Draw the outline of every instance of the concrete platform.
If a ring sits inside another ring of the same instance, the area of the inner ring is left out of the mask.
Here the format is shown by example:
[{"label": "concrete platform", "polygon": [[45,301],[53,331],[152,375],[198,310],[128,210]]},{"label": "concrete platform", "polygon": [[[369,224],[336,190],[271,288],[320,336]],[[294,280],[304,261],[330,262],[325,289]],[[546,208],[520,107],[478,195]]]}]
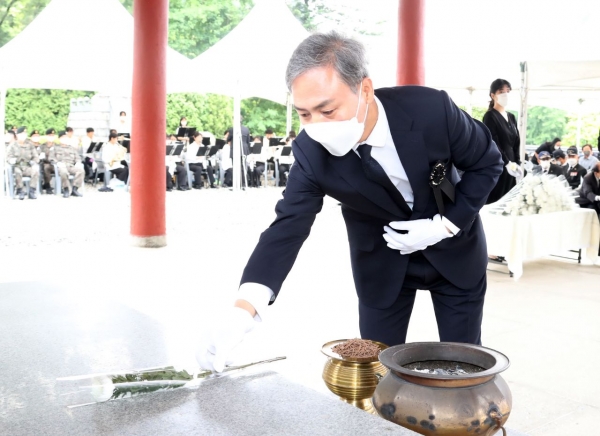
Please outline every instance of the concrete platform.
[{"label": "concrete platform", "polygon": [[[273,208],[282,191],[275,189],[260,189],[242,193],[219,190],[169,193],[167,199],[168,247],[159,249],[143,249],[129,246],[129,194],[86,192],[83,199],[67,199],[43,196],[37,201],[0,201],[0,276],[1,368],[11,368],[0,375],[0,429],[9,424],[14,431],[35,429],[38,422],[70,423],[83,409],[95,428],[106,428],[106,434],[122,434],[108,422],[111,414],[121,417],[128,413],[125,401],[71,411],[65,417],[63,408],[55,408],[55,377],[170,364],[195,365],[193,357],[197,335],[234,298],[243,267],[260,234],[274,217]],[[483,344],[507,354],[511,360],[511,368],[503,374],[513,393],[513,410],[507,425],[525,434],[551,436],[594,434],[600,417],[599,386],[593,379],[600,353],[600,268],[555,257],[526,263],[523,276],[518,282],[499,272],[489,272],[483,330]],[[264,367],[337,402],[321,381],[324,358],[319,351],[322,344],[331,340],[358,336],[357,301],[352,282],[346,232],[337,202],[327,200],[275,305],[239,351],[241,362],[286,355],[288,360]],[[432,305],[427,291],[417,295],[407,341],[438,341]],[[150,406],[158,411],[135,412],[150,422],[178,420],[178,407],[189,400],[173,399],[164,404]],[[10,335],[4,334],[6,326],[12,326]],[[58,294],[62,303],[51,303]],[[99,412],[105,405],[111,413]]]}]

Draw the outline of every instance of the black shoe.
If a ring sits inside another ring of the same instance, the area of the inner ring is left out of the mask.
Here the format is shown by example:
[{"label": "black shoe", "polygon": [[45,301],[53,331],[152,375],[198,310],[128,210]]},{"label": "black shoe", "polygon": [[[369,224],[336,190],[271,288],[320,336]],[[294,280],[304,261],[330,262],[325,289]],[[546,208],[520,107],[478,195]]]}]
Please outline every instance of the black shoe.
[{"label": "black shoe", "polygon": [[30,188],[28,198],[31,199],[37,199],[37,193],[35,188]]},{"label": "black shoe", "polygon": [[54,195],[54,192],[52,188],[46,188],[46,190],[45,190],[47,195]]},{"label": "black shoe", "polygon": [[99,192],[113,192],[113,189],[108,187],[103,187],[98,189]]},{"label": "black shoe", "polygon": [[79,192],[77,187],[73,187],[71,194],[71,196],[80,197],[84,196]]},{"label": "black shoe", "polygon": [[179,186],[178,188],[177,186],[177,190],[180,191],[186,191],[189,189],[186,187]]},{"label": "black shoe", "polygon": [[62,188],[63,199],[64,198],[69,198],[70,195],[69,190],[68,188]]},{"label": "black shoe", "polygon": [[19,200],[24,200],[24,199],[26,195],[25,191],[22,189],[18,189],[17,192]]},{"label": "black shoe", "polygon": [[171,188],[167,187],[166,190],[168,192],[172,192],[173,190],[173,188]]},{"label": "black shoe", "polygon": [[217,187],[213,184],[211,184],[210,187],[212,189],[216,189]]},{"label": "black shoe", "polygon": [[202,189],[202,186],[200,185],[194,184],[192,185],[193,189]]}]

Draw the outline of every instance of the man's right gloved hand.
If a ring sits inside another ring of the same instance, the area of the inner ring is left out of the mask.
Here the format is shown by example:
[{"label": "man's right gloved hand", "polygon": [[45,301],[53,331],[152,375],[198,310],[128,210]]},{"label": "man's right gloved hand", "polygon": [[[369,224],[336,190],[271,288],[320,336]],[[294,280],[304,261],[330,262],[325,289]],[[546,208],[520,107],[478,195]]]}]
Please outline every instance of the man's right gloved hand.
[{"label": "man's right gloved hand", "polygon": [[211,324],[207,330],[202,334],[196,354],[196,358],[201,368],[218,372],[222,372],[230,361],[233,351],[242,341],[247,333],[251,331],[257,323],[247,310],[237,307],[231,307],[224,312],[223,316]]},{"label": "man's right gloved hand", "polygon": [[9,157],[8,162],[10,165],[15,165],[17,161],[17,159],[13,157],[14,158],[10,158]]}]

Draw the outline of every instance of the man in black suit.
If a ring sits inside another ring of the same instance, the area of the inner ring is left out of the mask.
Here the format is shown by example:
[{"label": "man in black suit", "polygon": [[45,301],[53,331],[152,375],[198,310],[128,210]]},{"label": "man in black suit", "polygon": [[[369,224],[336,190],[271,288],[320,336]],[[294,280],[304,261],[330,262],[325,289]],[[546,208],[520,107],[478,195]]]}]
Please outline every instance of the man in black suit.
[{"label": "man in black suit", "polygon": [[539,165],[533,167],[533,172],[548,175],[553,175],[557,177],[564,175],[562,167],[551,162],[552,157],[550,153],[546,151],[539,152]]},{"label": "man in black suit", "polygon": [[600,214],[600,162],[598,162],[594,168],[583,178],[582,187],[580,191],[581,198],[587,200],[586,206],[588,205],[592,208],[596,210]]},{"label": "man in black suit", "polygon": [[[404,342],[417,288],[431,291],[441,340],[481,344],[481,323],[486,284],[487,247],[479,213],[502,171],[503,165],[499,151],[486,127],[460,110],[443,91],[414,86],[374,89],[366,69],[364,49],[360,43],[332,33],[311,35],[296,49],[288,65],[286,79],[304,129],[292,144],[295,161],[290,171],[284,196],[276,206],[277,219],[263,233],[244,271],[236,305],[203,335],[196,357],[202,367],[222,371],[231,352],[275,299],[327,195],[339,200],[347,229],[353,274],[359,301],[361,337],[395,345]],[[460,180],[456,170],[465,171]],[[436,188],[429,185],[432,178]]]}]

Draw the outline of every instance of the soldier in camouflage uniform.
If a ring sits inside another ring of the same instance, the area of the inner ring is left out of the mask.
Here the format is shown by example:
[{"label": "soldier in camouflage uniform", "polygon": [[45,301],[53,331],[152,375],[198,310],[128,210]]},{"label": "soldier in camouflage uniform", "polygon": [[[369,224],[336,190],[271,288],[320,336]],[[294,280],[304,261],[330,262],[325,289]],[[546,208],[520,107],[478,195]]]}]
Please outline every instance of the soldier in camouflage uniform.
[{"label": "soldier in camouflage uniform", "polygon": [[36,148],[32,142],[27,139],[26,127],[20,127],[17,131],[17,141],[12,143],[8,148],[7,155],[7,163],[13,166],[13,171],[18,195],[20,200],[24,199],[26,195],[23,185],[23,176],[30,177],[29,199],[37,199],[36,188],[38,183],[39,171],[39,158]]},{"label": "soldier in camouflage uniform", "polygon": [[54,174],[54,168],[53,164],[56,163],[55,152],[54,152],[56,145],[54,141],[55,139],[55,130],[51,128],[46,130],[46,138],[47,142],[39,146],[39,155],[43,172],[44,182],[43,187],[46,191],[47,194],[53,194],[53,190],[50,184],[51,179]]},{"label": "soldier in camouflage uniform", "polygon": [[[57,164],[59,175],[62,185],[62,193],[64,198],[71,196],[82,197],[82,195],[78,190],[82,185],[85,173],[78,151],[69,144],[69,139],[64,130],[59,133],[60,146],[54,148],[54,154]],[[70,189],[69,175],[73,175],[73,187]]]}]

